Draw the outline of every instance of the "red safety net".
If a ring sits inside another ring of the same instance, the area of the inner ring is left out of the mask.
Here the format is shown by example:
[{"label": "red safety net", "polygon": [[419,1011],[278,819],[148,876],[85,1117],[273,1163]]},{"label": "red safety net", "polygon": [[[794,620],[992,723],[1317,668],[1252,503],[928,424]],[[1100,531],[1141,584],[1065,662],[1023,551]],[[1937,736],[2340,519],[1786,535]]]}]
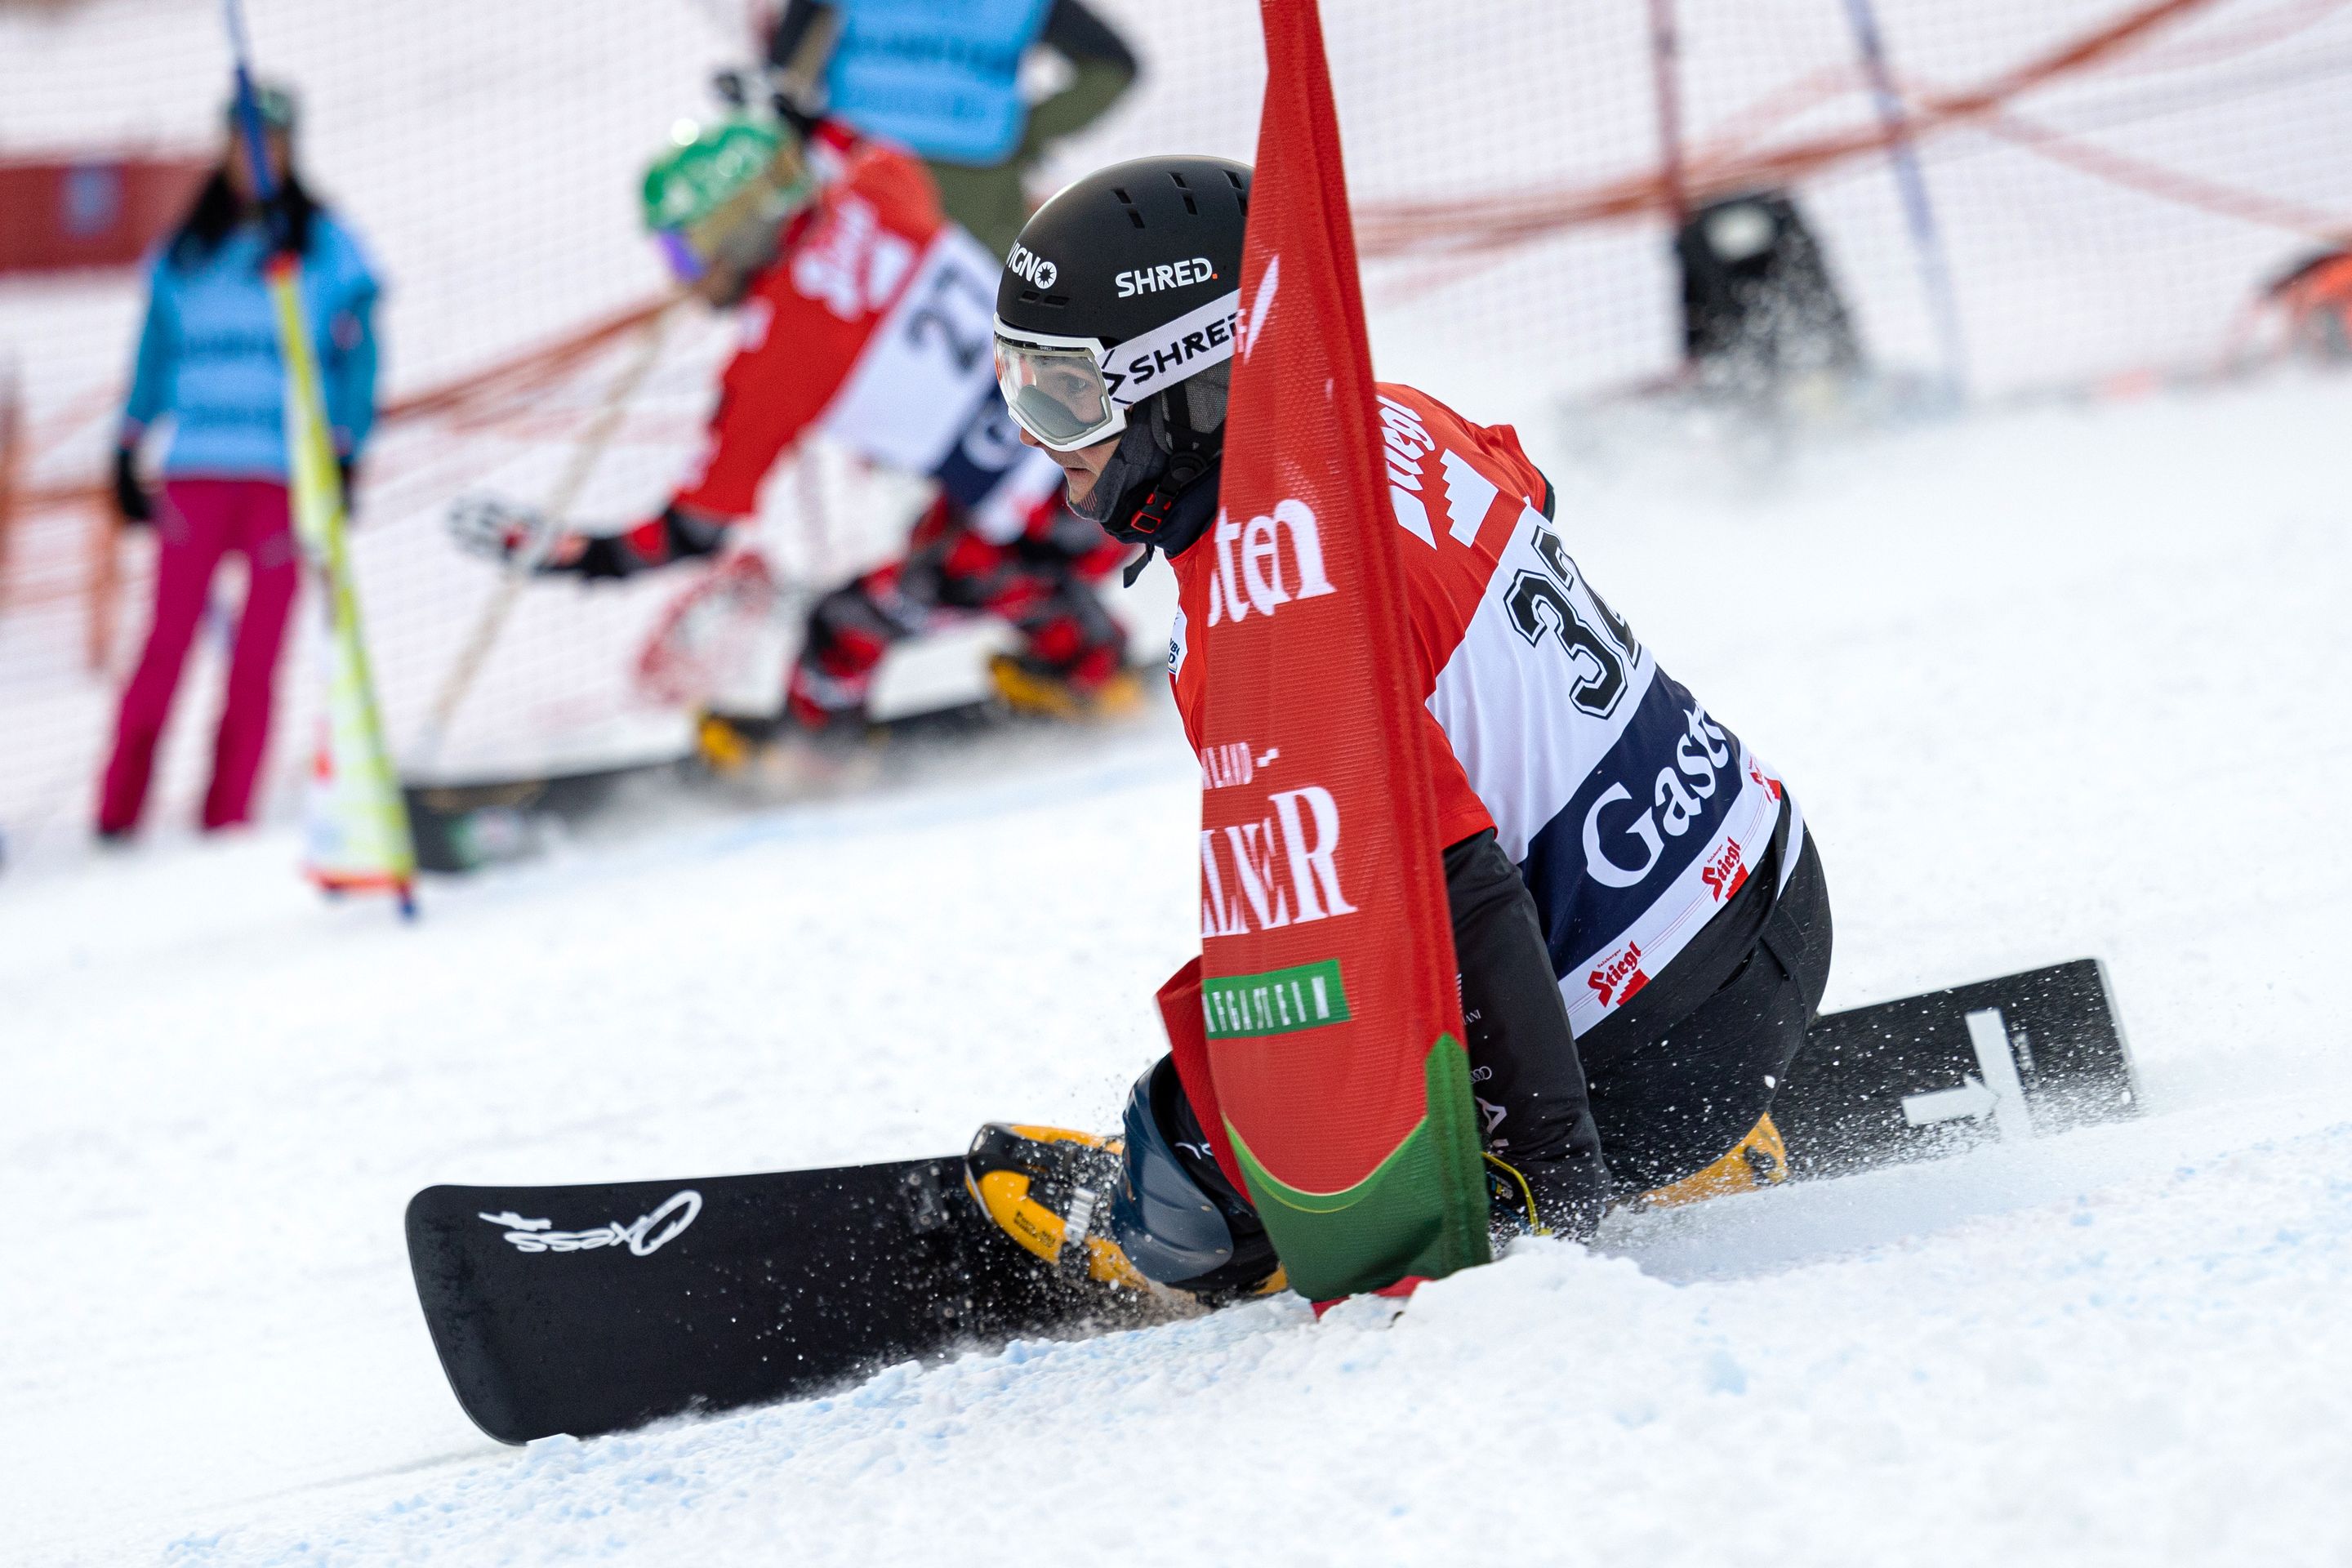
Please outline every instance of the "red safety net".
[{"label": "red safety net", "polygon": [[[1675,215],[1712,195],[1763,183],[1788,188],[1814,228],[1872,365],[1897,374],[1939,373],[1945,351],[1889,150],[1900,139],[1915,151],[1950,281],[1967,384],[1979,401],[2158,384],[2238,363],[2265,288],[2352,228],[2352,0],[1874,0],[1894,112],[1874,95],[1845,0],[1664,0],[1595,8],[1539,0],[1358,0],[1334,14],[1328,43],[1377,370],[1518,429],[1552,462],[1589,442],[1617,395],[1670,379],[1681,360]],[[468,489],[543,497],[629,361],[662,273],[635,225],[635,182],[677,119],[712,113],[708,72],[751,54],[754,6],[726,0],[582,0],[552,31],[538,12],[434,0],[388,12],[289,1],[258,19],[264,65],[303,89],[309,174],[361,229],[384,277],[388,417],[363,472],[355,551],[395,750],[407,744],[494,584],[450,550],[439,519]],[[0,472],[0,829],[80,824],[121,668],[143,621],[145,542],[113,539],[100,486],[137,322],[138,279],[122,270],[0,280],[0,374],[19,410]],[[215,16],[68,5],[0,15],[0,54],[25,63],[0,100],[0,156],[203,158],[215,142],[227,66]],[[604,594],[532,594],[507,628],[450,737],[451,765],[491,772],[619,759],[680,743],[682,724],[635,680],[646,641],[692,584],[680,576]],[[1128,105],[1055,153],[1038,189],[1117,158],[1174,149],[1252,156],[1265,68],[1255,8],[1097,0],[1146,67]],[[645,516],[692,459],[729,324],[679,321],[616,426],[578,506],[593,521]],[[920,493],[822,451],[771,483],[759,543],[782,582],[822,584],[886,554]],[[200,773],[205,738],[186,723],[167,742],[164,791]]]}]

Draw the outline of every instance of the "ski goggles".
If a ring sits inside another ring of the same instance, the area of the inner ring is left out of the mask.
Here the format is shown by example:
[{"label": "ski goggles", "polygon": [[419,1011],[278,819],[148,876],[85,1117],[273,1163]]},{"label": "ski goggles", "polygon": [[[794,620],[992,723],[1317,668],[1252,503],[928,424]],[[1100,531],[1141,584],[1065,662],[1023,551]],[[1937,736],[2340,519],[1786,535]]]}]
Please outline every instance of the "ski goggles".
[{"label": "ski goggles", "polygon": [[676,229],[662,229],[656,232],[656,245],[672,275],[679,283],[690,285],[699,280],[708,270],[708,264],[685,233]]},{"label": "ski goggles", "polygon": [[782,227],[814,200],[815,182],[804,168],[789,182],[777,180],[773,171],[750,183],[694,222],[653,230],[656,245],[674,278],[684,286],[695,284],[722,260],[756,271],[771,258]]},{"label": "ski goggles", "polygon": [[1066,452],[1094,445],[1125,430],[1129,408],[1159,392],[1232,357],[1236,341],[1239,293],[1234,290],[1149,332],[1108,347],[1099,339],[1055,336],[1007,328],[1000,318],[994,324],[995,371],[1006,406],[1023,428],[1046,448]]}]

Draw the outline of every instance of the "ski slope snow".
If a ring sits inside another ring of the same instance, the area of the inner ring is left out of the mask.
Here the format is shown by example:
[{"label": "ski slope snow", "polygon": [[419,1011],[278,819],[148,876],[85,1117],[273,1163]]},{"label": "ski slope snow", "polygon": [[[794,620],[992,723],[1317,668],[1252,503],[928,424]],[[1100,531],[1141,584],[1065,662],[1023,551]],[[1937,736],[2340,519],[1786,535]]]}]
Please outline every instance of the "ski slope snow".
[{"label": "ski slope snow", "polygon": [[656,801],[544,862],[427,889],[413,929],[371,900],[322,906],[298,883],[287,831],[31,865],[0,885],[0,1178],[19,1217],[0,1277],[0,1559],[48,1564],[915,1563],[979,1560],[1319,1563],[2313,1564],[2352,1561],[2352,1072],[2345,1019],[2347,841],[2331,825],[2352,675],[2352,547],[2338,459],[2352,381],[2286,380],[2128,404],[2027,409],[1804,450],[1761,477],[1674,452],[1571,466],[1542,408],[1489,407],[1471,387],[1434,386],[1486,417],[1514,412],[1559,476],[1572,548],[1668,665],[1787,773],[1819,836],[1837,908],[1832,1007],[2091,952],[2107,957],[2147,1087],[2146,1120],[1937,1163],[1612,1222],[1594,1247],[1527,1241],[1495,1266],[1425,1287],[1400,1317],[1350,1303],[1319,1323],[1290,1299],[1153,1330],[892,1370],[835,1395],[593,1440],[503,1450],[472,1431],[443,1384],[405,1277],[400,1209],[421,1184],[653,1177],[935,1153],[999,1115],[1102,1125],[1158,1044],[1150,989],[1193,949],[1195,779],[1169,710],[1112,735],[938,759],[880,795],[757,815]]}]

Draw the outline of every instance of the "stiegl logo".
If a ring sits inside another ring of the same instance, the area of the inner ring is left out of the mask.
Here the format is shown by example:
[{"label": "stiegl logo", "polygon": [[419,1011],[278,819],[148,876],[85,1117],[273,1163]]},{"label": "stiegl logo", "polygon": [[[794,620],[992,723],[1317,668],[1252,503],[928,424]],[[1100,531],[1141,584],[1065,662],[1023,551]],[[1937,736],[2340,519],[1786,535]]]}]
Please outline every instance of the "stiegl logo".
[{"label": "stiegl logo", "polygon": [[1052,289],[1058,277],[1058,270],[1055,263],[1040,257],[1016,242],[1006,260],[1007,268],[1041,289]]},{"label": "stiegl logo", "polygon": [[556,1231],[547,1218],[527,1218],[513,1211],[478,1214],[478,1218],[505,1230],[501,1238],[525,1253],[566,1252],[625,1245],[635,1257],[647,1257],[688,1228],[698,1215],[703,1202],[698,1191],[688,1189],[678,1191],[648,1214],[625,1226],[617,1221],[586,1231]]},{"label": "stiegl logo", "polygon": [[1741,847],[1736,838],[1727,838],[1723,847],[1702,868],[1701,877],[1715,901],[1727,900],[1739,891],[1744,885],[1748,875]]},{"label": "stiegl logo", "polygon": [[1379,398],[1384,452],[1391,484],[1415,492],[1421,491],[1420,464],[1424,456],[1438,446],[1417,414],[1405,405],[1383,395]]},{"label": "stiegl logo", "polygon": [[1630,942],[1625,947],[1596,966],[1588,976],[1588,984],[1604,1005],[1627,1000],[1643,988],[1647,978],[1642,970],[1642,952],[1638,944]]}]

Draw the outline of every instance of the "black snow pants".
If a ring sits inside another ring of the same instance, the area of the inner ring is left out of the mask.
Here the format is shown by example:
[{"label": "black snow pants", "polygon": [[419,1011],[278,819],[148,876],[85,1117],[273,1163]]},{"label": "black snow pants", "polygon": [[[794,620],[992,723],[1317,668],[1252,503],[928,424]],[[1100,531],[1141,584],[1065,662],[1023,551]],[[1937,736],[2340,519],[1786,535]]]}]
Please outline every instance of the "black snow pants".
[{"label": "black snow pants", "polygon": [[1786,817],[1758,872],[1691,945],[1652,982],[1641,1008],[1629,1005],[1580,1040],[1573,1037],[1531,895],[1489,832],[1448,847],[1445,860],[1472,1071],[1487,1149],[1527,1176],[1545,1223],[1570,1235],[1588,1234],[1608,1202],[1682,1180],[1724,1156],[1764,1115],[1818,1008],[1828,974],[1832,931],[1826,881],[1810,833],[1784,888],[1778,876],[1788,833]]}]

